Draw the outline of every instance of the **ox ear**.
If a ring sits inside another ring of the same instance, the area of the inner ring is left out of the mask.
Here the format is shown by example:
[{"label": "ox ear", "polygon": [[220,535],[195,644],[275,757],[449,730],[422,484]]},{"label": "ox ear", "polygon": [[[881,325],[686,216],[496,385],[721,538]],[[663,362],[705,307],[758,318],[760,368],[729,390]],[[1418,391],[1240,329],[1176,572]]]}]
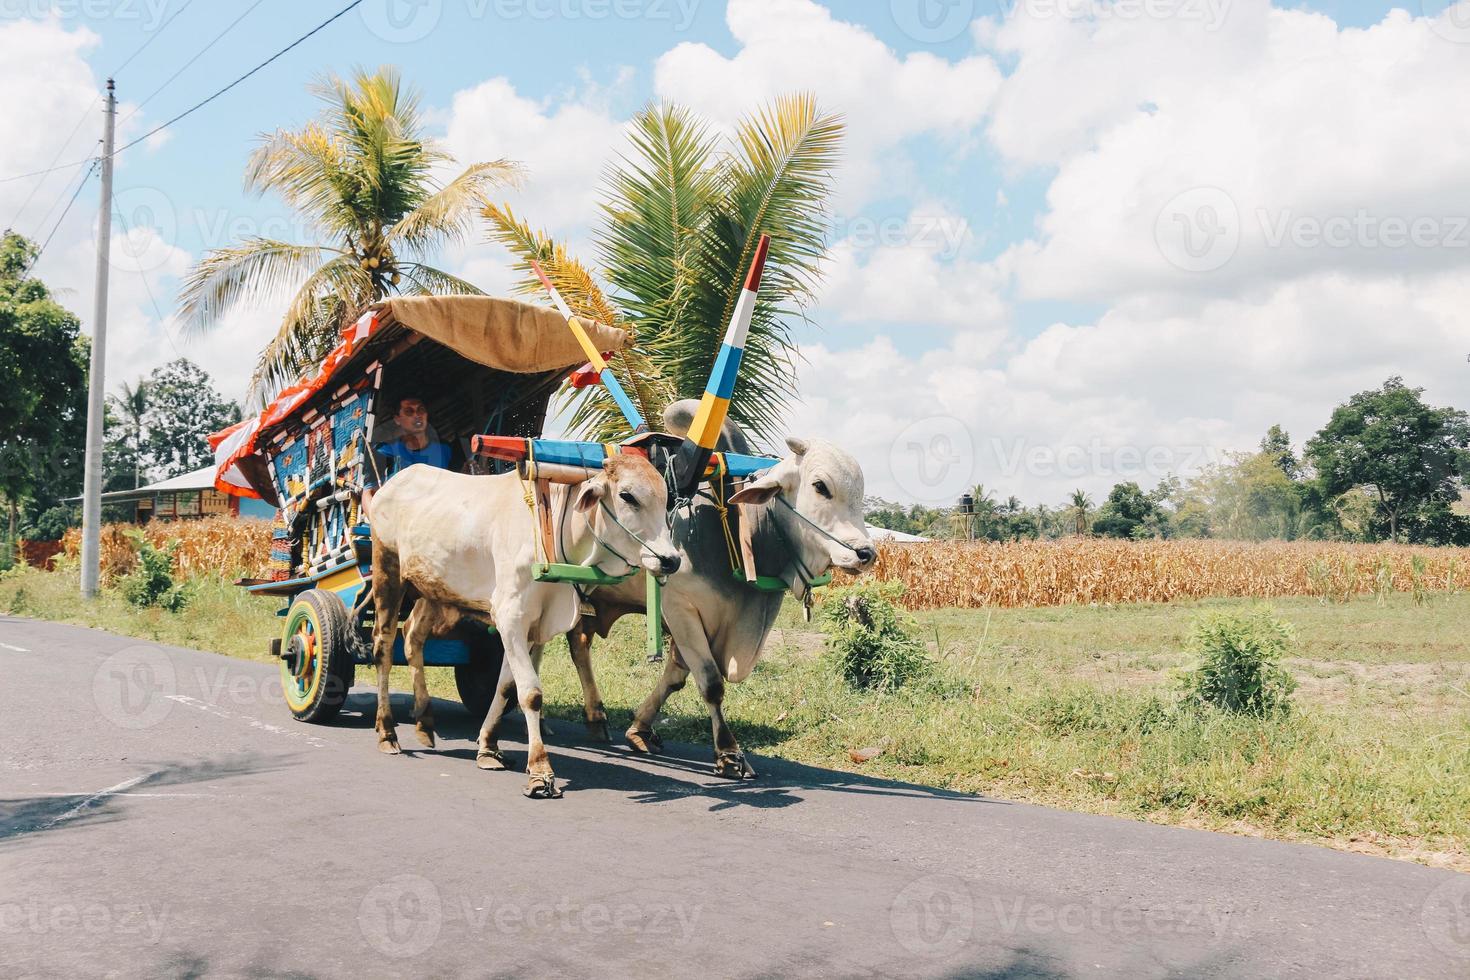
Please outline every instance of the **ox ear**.
[{"label": "ox ear", "polygon": [[585,512],[593,509],[607,493],[608,485],[606,479],[600,477],[584,481],[579,487],[575,504],[576,511]]},{"label": "ox ear", "polygon": [[808,441],[799,437],[789,436],[784,440],[787,446],[793,454],[799,457],[805,455],[808,450]]},{"label": "ox ear", "polygon": [[785,488],[783,481],[783,467],[777,466],[766,471],[755,480],[731,496],[728,501],[738,504],[763,504],[768,502]]}]

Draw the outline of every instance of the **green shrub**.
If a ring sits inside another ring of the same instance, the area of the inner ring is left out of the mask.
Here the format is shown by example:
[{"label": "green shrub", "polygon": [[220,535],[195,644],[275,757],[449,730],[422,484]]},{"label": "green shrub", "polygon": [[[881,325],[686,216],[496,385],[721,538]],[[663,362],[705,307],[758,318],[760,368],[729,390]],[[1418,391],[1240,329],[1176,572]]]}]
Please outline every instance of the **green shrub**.
[{"label": "green shrub", "polygon": [[833,589],[823,601],[821,616],[823,629],[827,634],[827,649],[830,659],[849,684],[862,689],[892,691],[911,681],[932,675],[935,663],[927,656],[915,622],[896,608],[895,602],[903,593],[903,585],[895,582],[867,582],[845,588]]},{"label": "green shrub", "polygon": [[1187,700],[1231,712],[1263,716],[1288,710],[1290,696],[1296,685],[1290,673],[1280,665],[1281,658],[1294,641],[1294,634],[1289,624],[1275,617],[1269,608],[1261,608],[1237,614],[1209,613],[1194,622],[1192,648],[1200,658],[1198,665],[1183,677]]},{"label": "green shrub", "polygon": [[117,588],[128,603],[138,607],[157,606],[171,612],[179,612],[187,605],[190,596],[185,584],[175,583],[177,541],[171,541],[162,549],[154,547],[140,531],[127,533],[135,548],[138,560],[135,569],[117,580]]}]

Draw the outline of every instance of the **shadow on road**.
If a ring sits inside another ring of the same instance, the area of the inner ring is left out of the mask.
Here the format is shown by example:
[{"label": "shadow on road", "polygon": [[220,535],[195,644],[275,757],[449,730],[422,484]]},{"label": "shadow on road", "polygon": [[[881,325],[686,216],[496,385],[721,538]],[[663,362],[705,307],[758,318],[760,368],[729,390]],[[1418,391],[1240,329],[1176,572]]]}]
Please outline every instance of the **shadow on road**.
[{"label": "shadow on road", "polygon": [[[552,719],[546,737],[556,773],[569,790],[600,789],[623,793],[635,802],[656,804],[693,796],[709,799],[711,812],[742,806],[777,809],[801,803],[808,794],[835,793],[885,797],[937,799],[972,804],[1008,805],[1004,801],[817,767],[767,756],[748,756],[759,777],[748,781],[727,781],[714,775],[711,747],[670,741],[658,756],[638,755],[626,747],[588,740],[581,720]],[[390,697],[405,757],[474,760],[480,719],[472,719],[458,702],[435,698],[434,708],[439,744],[435,749],[420,749],[411,728],[412,695],[394,691]],[[355,689],[334,725],[371,730],[375,720],[376,694]],[[525,744],[524,718],[512,714],[502,725],[501,737],[514,769],[523,768],[524,754],[515,743]],[[469,747],[451,746],[458,738],[472,743]]]},{"label": "shadow on road", "polygon": [[[111,822],[124,815],[119,804],[127,796],[104,793],[105,788],[100,786],[91,791],[97,795],[81,793],[58,796],[19,797],[0,801],[0,845],[23,838],[32,838],[41,833],[79,824],[98,824]],[[167,765],[147,773],[136,783],[129,783],[121,794],[157,792],[165,788],[203,783],[280,768],[281,758],[260,756],[255,754],[243,754],[205,762]]]}]

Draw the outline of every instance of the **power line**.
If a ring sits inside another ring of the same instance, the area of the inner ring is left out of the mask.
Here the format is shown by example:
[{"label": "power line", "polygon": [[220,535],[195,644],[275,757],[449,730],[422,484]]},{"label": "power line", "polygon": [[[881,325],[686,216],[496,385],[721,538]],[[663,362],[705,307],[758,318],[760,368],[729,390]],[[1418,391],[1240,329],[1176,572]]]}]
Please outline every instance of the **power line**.
[{"label": "power line", "polygon": [[[113,156],[148,139],[218,98],[301,44],[361,4],[364,0],[352,0],[332,16],[209,96],[146,133],[115,150]],[[64,165],[12,176],[0,177],[0,183],[4,183],[75,167],[87,163],[90,158],[85,158]]]},{"label": "power line", "polygon": [[[168,331],[167,323],[149,283],[147,274],[143,269],[140,254],[134,253],[135,264],[139,277],[143,282],[150,303],[159,321],[160,328],[170,346],[178,357],[183,357]],[[125,237],[130,239],[131,232],[121,208],[117,207],[115,199],[110,204],[116,216],[122,225]]]},{"label": "power line", "polygon": [[178,9],[166,20],[121,64],[110,74],[113,78],[125,68],[145,49],[181,14],[190,6],[193,0],[185,0],[182,6]]},{"label": "power line", "polygon": [[[93,110],[100,96],[94,96],[66,138],[53,156],[52,160],[48,163],[48,167],[54,167]],[[37,181],[23,203],[17,210],[9,226],[14,227],[32,200],[44,181]],[[38,227],[45,225],[45,216],[38,223]],[[56,206],[53,201],[52,210]],[[47,213],[49,217],[50,208]]]},{"label": "power line", "polygon": [[[37,231],[36,234],[39,237],[41,230],[45,228],[57,206],[61,204],[66,197],[67,189],[67,185],[63,185],[62,189],[47,210],[36,224]],[[80,178],[83,182],[88,178],[89,174],[85,170]]]},{"label": "power line", "polygon": [[21,274],[19,278],[24,279],[37,264],[74,203],[96,167],[98,160],[94,158],[91,166],[78,184],[69,201],[34,257]]},{"label": "power line", "polygon": [[130,118],[191,66],[265,0],[257,0],[242,13],[151,93],[135,105],[124,120]]},{"label": "power line", "polygon": [[364,0],[353,0],[336,13],[256,66],[204,99],[146,133],[116,149],[115,155],[146,140],[201,108],[227,92],[307,40],[361,4]]}]

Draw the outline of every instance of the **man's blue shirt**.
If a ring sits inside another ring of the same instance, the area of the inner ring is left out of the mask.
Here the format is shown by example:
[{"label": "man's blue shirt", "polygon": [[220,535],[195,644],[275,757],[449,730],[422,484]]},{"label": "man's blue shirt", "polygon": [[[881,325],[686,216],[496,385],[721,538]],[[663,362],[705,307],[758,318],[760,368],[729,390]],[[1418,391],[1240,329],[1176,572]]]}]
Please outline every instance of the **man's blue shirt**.
[{"label": "man's blue shirt", "polygon": [[450,468],[450,446],[441,442],[429,442],[423,449],[415,450],[408,447],[399,439],[376,447],[378,453],[393,460],[392,472],[396,473],[410,465],[422,463],[438,468],[446,469]]}]

